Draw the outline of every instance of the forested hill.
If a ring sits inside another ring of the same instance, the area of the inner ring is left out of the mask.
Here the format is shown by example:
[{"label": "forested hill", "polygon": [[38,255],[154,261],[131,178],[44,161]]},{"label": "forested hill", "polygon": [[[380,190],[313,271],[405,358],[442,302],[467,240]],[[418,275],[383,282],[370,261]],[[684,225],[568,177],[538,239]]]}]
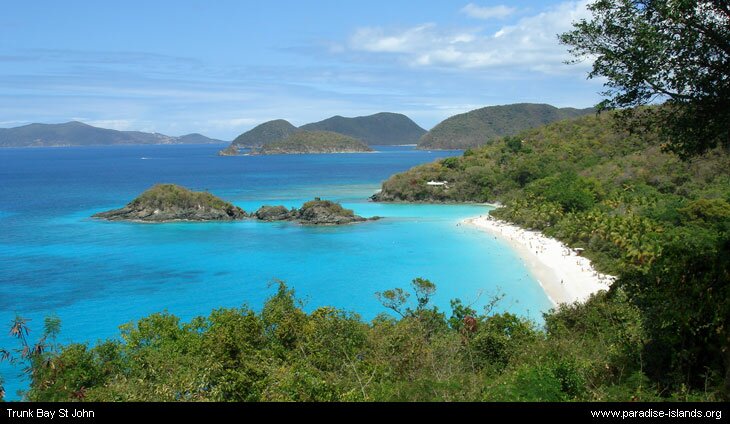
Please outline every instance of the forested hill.
[{"label": "forested hill", "polygon": [[121,131],[96,127],[81,122],[73,121],[61,124],[33,124],[12,128],[0,128],[0,147],[47,147],[80,146],[127,145],[152,144],[196,144],[223,143],[223,141],[209,138],[197,133],[177,137],[156,133],[149,133],[138,131]]},{"label": "forested hill", "polygon": [[568,108],[559,108],[546,104],[519,103],[507,105],[485,107],[450,117],[438,124],[421,138],[418,143],[419,149],[464,149],[483,145],[496,138],[503,136],[513,135],[523,130],[536,127],[563,119],[595,113],[593,108],[582,109]]},{"label": "forested hill", "polygon": [[[574,247],[583,248],[599,269],[619,276],[612,290],[625,292],[629,302],[641,311],[643,326],[644,371],[655,381],[665,385],[686,384],[697,387],[702,385],[702,375],[730,384],[730,340],[727,320],[730,315],[730,153],[722,148],[716,148],[689,161],[682,161],[672,154],[663,152],[654,134],[634,135],[615,129],[613,114],[605,113],[554,123],[500,139],[486,146],[465,151],[463,155],[416,167],[388,179],[374,198],[382,201],[501,202],[505,205],[491,213],[497,217],[557,238]],[[431,180],[448,182],[441,186],[426,185]]]},{"label": "forested hill", "polygon": [[396,113],[383,112],[372,115],[350,118],[335,116],[325,120],[300,126],[301,130],[322,130],[335,132],[359,139],[370,145],[383,145],[416,144],[420,138],[426,131],[405,115]]}]

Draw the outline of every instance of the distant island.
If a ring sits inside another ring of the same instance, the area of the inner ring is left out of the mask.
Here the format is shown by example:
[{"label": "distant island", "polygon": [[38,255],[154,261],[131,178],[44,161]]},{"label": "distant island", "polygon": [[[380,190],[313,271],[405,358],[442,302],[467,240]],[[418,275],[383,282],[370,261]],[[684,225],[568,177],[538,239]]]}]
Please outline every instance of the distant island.
[{"label": "distant island", "polygon": [[194,222],[217,221],[234,221],[249,218],[268,222],[279,221],[290,221],[308,225],[341,225],[379,219],[379,217],[365,218],[354,214],[352,210],[343,208],[339,203],[317,198],[304,204],[300,209],[294,208],[290,210],[283,206],[263,206],[250,215],[242,209],[207,192],[196,192],[175,184],[157,184],[146,191],[122,208],[95,214],[91,217],[112,221],[124,221],[157,223],[190,221]]},{"label": "distant island", "polygon": [[174,184],[157,184],[143,193],[123,208],[95,214],[93,217],[114,221],[164,222],[183,221],[224,221],[239,220],[248,216],[242,209],[207,192],[196,192]]},{"label": "distant island", "polygon": [[213,139],[197,133],[189,134],[177,137],[156,133],[149,133],[137,131],[121,131],[96,127],[77,121],[72,121],[67,123],[57,124],[45,124],[37,123],[11,128],[0,128],[0,147],[58,147],[81,146],[132,145],[181,144],[205,144],[224,143],[224,141]]},{"label": "distant island", "polygon": [[220,156],[236,156],[240,154],[239,148],[236,145],[232,144],[230,145],[224,149],[219,151],[218,154]]},{"label": "distant island", "polygon": [[265,122],[238,136],[227,149],[222,150],[219,154],[223,156],[237,155],[240,148],[259,148],[285,139],[298,132],[305,131],[326,131],[336,133],[356,139],[369,146],[382,145],[416,144],[420,137],[427,132],[405,115],[394,113],[382,112],[373,115],[350,118],[339,116],[335,116],[318,122],[306,124],[298,128],[286,120],[280,119]]},{"label": "distant island", "polygon": [[371,152],[372,149],[359,140],[345,135],[329,131],[298,131],[283,139],[267,144],[259,148],[253,150],[250,154],[257,155],[286,154],[305,154],[328,153],[352,153]]},{"label": "distant island", "polygon": [[418,142],[418,149],[431,150],[466,149],[481,146],[499,137],[514,135],[522,131],[565,119],[582,116],[595,113],[595,109],[557,108],[547,104],[520,103],[507,105],[486,107],[450,117],[438,124],[426,134],[422,136]]}]

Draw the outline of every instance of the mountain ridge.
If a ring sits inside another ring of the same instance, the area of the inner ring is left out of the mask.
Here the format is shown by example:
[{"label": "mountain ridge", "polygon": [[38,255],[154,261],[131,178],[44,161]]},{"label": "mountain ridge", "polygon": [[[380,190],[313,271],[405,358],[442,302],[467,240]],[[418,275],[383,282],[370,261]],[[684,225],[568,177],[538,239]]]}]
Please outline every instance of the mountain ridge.
[{"label": "mountain ridge", "polygon": [[0,128],[0,147],[59,147],[84,146],[135,145],[172,144],[207,144],[224,143],[224,141],[210,138],[198,133],[193,133],[180,136],[170,136],[158,133],[149,133],[141,131],[122,131],[97,127],[78,121],[70,121],[65,123],[55,124],[35,123],[9,128]]},{"label": "mountain ridge", "polygon": [[391,112],[381,112],[371,115],[348,118],[338,115],[316,122],[303,125],[298,128],[302,130],[321,130],[335,132],[359,139],[369,145],[386,145],[415,144],[426,131],[405,115]]},{"label": "mountain ridge", "polygon": [[228,148],[221,151],[221,155],[234,155],[236,150],[240,148],[257,148],[281,140],[299,131],[327,131],[337,133],[357,139],[370,146],[375,145],[387,145],[416,144],[418,140],[426,131],[405,115],[391,112],[380,112],[375,114],[350,118],[336,115],[321,121],[310,123],[297,127],[283,119],[277,119],[264,122],[236,137]]}]

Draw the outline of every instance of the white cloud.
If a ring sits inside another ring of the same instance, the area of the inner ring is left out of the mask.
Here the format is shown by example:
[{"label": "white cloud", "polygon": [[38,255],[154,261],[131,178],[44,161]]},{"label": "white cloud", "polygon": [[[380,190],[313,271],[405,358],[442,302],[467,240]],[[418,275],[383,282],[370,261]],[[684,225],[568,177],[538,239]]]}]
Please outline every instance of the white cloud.
[{"label": "white cloud", "polygon": [[436,30],[436,24],[429,23],[407,29],[398,33],[392,34],[386,34],[386,31],[381,28],[362,28],[357,30],[352,37],[350,45],[356,49],[373,52],[404,53],[411,51],[413,47],[425,40],[433,37]]},{"label": "white cloud", "polygon": [[382,28],[361,28],[350,37],[349,48],[354,51],[391,55],[401,62],[413,67],[427,67],[473,69],[504,68],[508,70],[550,73],[575,71],[576,67],[569,67],[562,62],[570,58],[565,46],[558,44],[557,34],[570,30],[573,22],[589,16],[586,6],[589,0],[579,0],[562,3],[538,14],[522,18],[513,24],[504,26],[494,33],[488,34],[478,28],[456,29],[444,29],[432,23],[396,31],[389,31]]},{"label": "white cloud", "polygon": [[139,127],[140,123],[135,120],[129,119],[96,119],[92,120],[76,117],[71,119],[75,121],[80,121],[92,126],[109,129],[120,130],[120,131],[133,130]]},{"label": "white cloud", "polygon": [[490,7],[484,6],[479,6],[473,3],[469,3],[460,10],[463,13],[472,18],[485,20],[492,19],[503,19],[513,14],[517,9],[503,5],[499,5]]},{"label": "white cloud", "polygon": [[232,118],[228,119],[211,119],[207,121],[207,124],[214,127],[223,128],[236,128],[250,126],[254,125],[273,119],[278,119],[276,118],[267,119],[263,118]]}]

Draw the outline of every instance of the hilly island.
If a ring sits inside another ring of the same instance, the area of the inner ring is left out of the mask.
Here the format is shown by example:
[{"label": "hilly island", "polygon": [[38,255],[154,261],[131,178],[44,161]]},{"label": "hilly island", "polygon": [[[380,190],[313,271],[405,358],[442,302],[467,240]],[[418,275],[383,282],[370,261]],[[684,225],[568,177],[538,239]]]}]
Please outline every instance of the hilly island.
[{"label": "hilly island", "polygon": [[310,131],[302,130],[294,133],[283,139],[268,143],[251,151],[252,155],[269,154],[302,154],[325,153],[357,153],[370,152],[373,150],[358,139],[341,134],[329,131]]},{"label": "hilly island", "polygon": [[50,147],[83,146],[130,145],[163,144],[202,144],[223,143],[223,141],[209,138],[200,134],[196,133],[175,137],[157,133],[149,133],[138,131],[122,131],[100,128],[85,124],[81,122],[73,121],[61,124],[33,124],[12,128],[0,128],[0,147]]},{"label": "hilly island", "polygon": [[298,130],[297,128],[287,121],[282,119],[278,119],[263,123],[235,138],[229,147],[237,148],[238,147],[260,147],[269,143],[284,139]]},{"label": "hilly island", "polygon": [[419,149],[432,150],[446,150],[463,149],[484,145],[498,137],[515,134],[520,131],[563,119],[595,113],[595,109],[557,108],[551,105],[523,103],[486,107],[450,117],[443,121],[427,132],[404,115],[384,112],[362,117],[346,118],[338,115],[318,122],[303,125],[298,128],[285,120],[281,119],[266,122],[238,136],[229,147],[219,152],[221,156],[237,155],[240,148],[258,148],[279,141],[300,131],[328,131],[356,138],[368,145],[399,145],[416,144]]},{"label": "hilly island", "polygon": [[220,156],[228,156],[237,155],[240,148],[260,148],[269,144],[283,140],[299,131],[337,133],[358,140],[368,146],[379,145],[416,144],[418,140],[426,131],[405,115],[394,113],[382,112],[373,115],[350,118],[336,116],[317,122],[306,124],[298,128],[286,120],[280,119],[265,122],[238,136],[229,147],[220,152]]}]

